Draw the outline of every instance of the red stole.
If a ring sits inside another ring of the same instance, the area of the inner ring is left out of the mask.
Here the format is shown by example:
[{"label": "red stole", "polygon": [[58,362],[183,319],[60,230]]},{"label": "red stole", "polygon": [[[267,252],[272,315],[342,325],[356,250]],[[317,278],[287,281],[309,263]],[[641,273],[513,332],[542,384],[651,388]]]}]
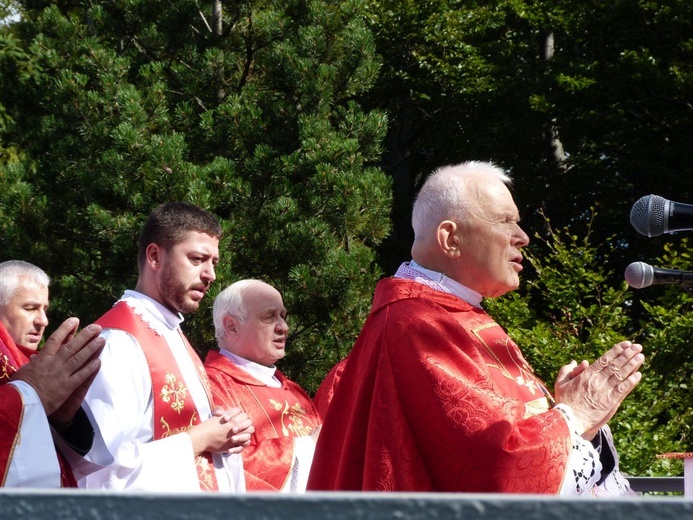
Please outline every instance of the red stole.
[{"label": "red stole", "polygon": [[[4,432],[0,437],[0,485],[4,486],[15,446],[18,440],[20,424],[22,420],[23,410],[21,394],[13,388],[7,386],[0,394],[0,420],[3,425]],[[0,322],[0,385],[5,385],[20,365],[11,351],[16,351],[16,347],[2,324]]]},{"label": "red stole", "polygon": [[[111,328],[125,331],[137,339],[146,357],[151,376],[154,411],[154,440],[162,439],[183,432],[200,423],[199,415],[178,365],[165,339],[152,328],[125,302],[119,302],[96,322],[104,328]],[[206,491],[219,490],[211,454],[206,452],[195,459],[201,490]],[[181,336],[209,399],[210,397],[209,385],[201,362],[181,331]]]},{"label": "red stole", "polygon": [[10,386],[0,386],[0,421],[2,424],[3,432],[0,436],[0,487],[4,487],[15,447],[18,440],[19,433],[19,429],[22,419],[22,401],[20,393]]}]

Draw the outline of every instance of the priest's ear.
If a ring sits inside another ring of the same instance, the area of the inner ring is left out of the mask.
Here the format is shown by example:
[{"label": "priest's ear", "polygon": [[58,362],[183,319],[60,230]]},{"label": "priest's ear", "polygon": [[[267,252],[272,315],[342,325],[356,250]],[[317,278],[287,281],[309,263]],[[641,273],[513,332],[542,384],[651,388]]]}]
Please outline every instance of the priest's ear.
[{"label": "priest's ear", "polygon": [[161,267],[163,258],[162,258],[165,252],[158,244],[154,243],[150,243],[146,248],[145,253],[145,263],[153,270],[159,270]]},{"label": "priest's ear", "polygon": [[229,314],[224,317],[223,322],[224,330],[227,335],[235,335],[238,331],[238,322],[233,316]]},{"label": "priest's ear", "polygon": [[436,237],[440,249],[444,255],[450,258],[458,258],[461,253],[462,239],[460,226],[456,222],[449,220],[445,220],[439,224]]}]

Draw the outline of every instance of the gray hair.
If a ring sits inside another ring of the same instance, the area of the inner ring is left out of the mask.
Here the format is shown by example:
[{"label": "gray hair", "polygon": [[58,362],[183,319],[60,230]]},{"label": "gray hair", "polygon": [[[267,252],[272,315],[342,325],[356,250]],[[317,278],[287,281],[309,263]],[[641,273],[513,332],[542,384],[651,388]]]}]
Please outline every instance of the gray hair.
[{"label": "gray hair", "polygon": [[247,320],[247,311],[243,302],[243,292],[249,287],[258,283],[264,283],[259,280],[251,279],[246,279],[235,282],[218,294],[214,301],[213,308],[213,318],[215,329],[215,334],[217,341],[221,341],[225,335],[224,318],[230,314],[240,325]]},{"label": "gray hair", "polygon": [[469,182],[479,177],[488,176],[495,177],[507,185],[511,184],[511,177],[500,168],[489,162],[470,161],[454,165],[445,166],[435,170],[424,183],[418,194],[413,207],[412,216],[412,225],[416,239],[421,239],[432,234],[440,223],[447,219],[458,223],[464,222],[476,209],[477,198],[472,195],[477,183]]},{"label": "gray hair", "polygon": [[42,286],[48,287],[50,282],[49,276],[40,268],[30,263],[19,260],[11,260],[0,263],[0,305],[7,305],[18,289],[20,285],[20,279],[25,278]]}]

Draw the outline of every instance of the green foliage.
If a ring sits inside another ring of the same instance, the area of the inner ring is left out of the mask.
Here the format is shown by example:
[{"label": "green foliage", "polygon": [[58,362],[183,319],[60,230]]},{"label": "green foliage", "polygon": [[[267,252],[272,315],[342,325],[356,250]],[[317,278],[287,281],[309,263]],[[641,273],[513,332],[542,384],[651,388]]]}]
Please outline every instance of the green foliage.
[{"label": "green foliage", "polygon": [[[652,442],[658,452],[685,452],[693,450],[693,438],[690,433],[693,419],[693,396],[690,391],[693,386],[693,355],[690,349],[690,340],[693,329],[693,295],[677,286],[655,287],[642,289],[639,304],[646,310],[640,324],[643,330],[642,341],[650,358],[650,378],[654,389],[642,399],[648,406],[631,404],[632,408],[637,409],[653,432]],[[661,256],[656,260],[656,265],[689,271],[693,265],[693,260],[688,240],[684,238],[676,245],[669,243],[664,246]],[[671,473],[681,473],[682,464],[663,461],[656,466],[662,466]],[[652,469],[643,464],[643,473],[649,473]]]},{"label": "green foliage", "polygon": [[654,258],[660,244],[634,239],[627,232],[627,215],[633,201],[650,192],[678,200],[693,200],[693,176],[684,174],[693,164],[693,133],[690,100],[693,89],[693,3],[687,0],[626,0],[577,2],[534,0],[469,1],[449,0],[414,1],[368,0],[368,18],[385,65],[382,78],[366,95],[367,103],[387,110],[391,120],[383,169],[396,179],[394,238],[382,255],[390,272],[407,257],[411,234],[408,217],[417,186],[436,167],[465,160],[492,160],[514,173],[516,199],[528,229],[539,229],[543,222],[537,210],[543,208],[558,228],[589,220],[588,207],[597,206],[605,219],[601,227],[593,231],[600,242],[616,235],[619,239],[615,260],[624,262],[629,252],[640,258]]},{"label": "green foliage", "polygon": [[20,14],[20,10],[19,6],[17,2],[13,0],[0,0],[0,27],[4,26],[6,27],[10,25],[16,21]]},{"label": "green foliage", "polygon": [[[381,274],[373,250],[389,232],[390,181],[377,166],[388,121],[381,111],[364,111],[355,99],[374,84],[379,68],[371,33],[362,21],[363,4],[358,0],[327,4],[314,1],[245,2],[226,5],[220,30],[213,29],[212,15],[191,0],[106,2],[91,0],[81,4],[33,1],[24,4],[27,16],[16,26],[21,56],[5,56],[6,67],[32,63],[38,72],[11,93],[18,102],[12,105],[0,98],[12,123],[6,135],[22,151],[21,161],[3,170],[0,223],[3,257],[23,258],[43,266],[52,276],[52,321],[74,313],[87,322],[101,315],[136,278],[136,234],[154,205],[171,200],[187,200],[212,210],[220,217],[225,231],[215,293],[235,280],[250,277],[266,279],[283,293],[293,329],[283,370],[313,391],[328,368],[348,352],[367,312],[375,283]],[[214,345],[209,299],[185,327],[202,353]]]}]

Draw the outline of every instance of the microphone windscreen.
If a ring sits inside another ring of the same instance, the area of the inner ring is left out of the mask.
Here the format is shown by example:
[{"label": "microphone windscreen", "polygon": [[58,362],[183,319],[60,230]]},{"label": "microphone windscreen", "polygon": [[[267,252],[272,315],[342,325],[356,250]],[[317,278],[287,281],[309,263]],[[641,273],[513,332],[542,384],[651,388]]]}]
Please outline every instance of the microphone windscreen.
[{"label": "microphone windscreen", "polygon": [[654,280],[654,271],[651,266],[643,262],[633,262],[626,267],[625,274],[625,279],[629,286],[638,289],[650,286]]},{"label": "microphone windscreen", "polygon": [[650,237],[660,236],[666,232],[665,225],[665,216],[667,199],[657,195],[647,195],[636,201],[632,207],[630,215],[630,221],[635,230],[641,234]]}]

